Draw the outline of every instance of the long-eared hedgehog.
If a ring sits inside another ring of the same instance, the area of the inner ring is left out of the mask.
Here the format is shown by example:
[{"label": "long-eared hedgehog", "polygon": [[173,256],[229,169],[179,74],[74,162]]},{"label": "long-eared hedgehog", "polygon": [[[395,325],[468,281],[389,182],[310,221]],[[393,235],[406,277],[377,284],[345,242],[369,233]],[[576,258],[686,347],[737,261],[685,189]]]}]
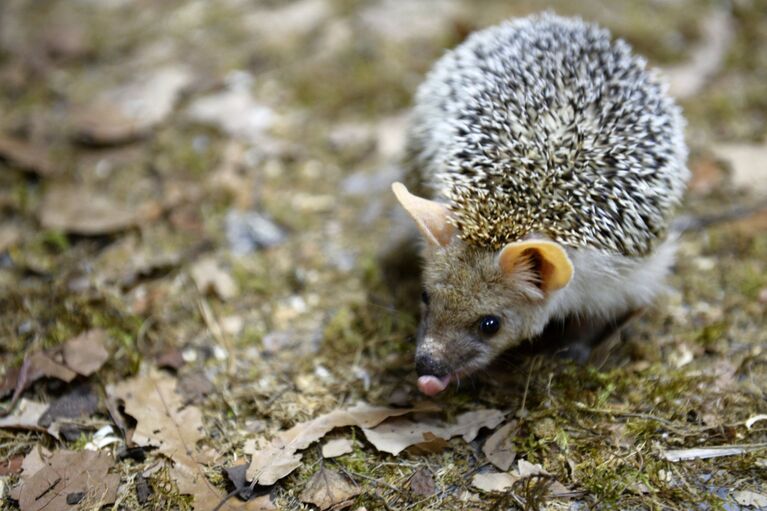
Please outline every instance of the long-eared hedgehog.
[{"label": "long-eared hedgehog", "polygon": [[666,234],[671,213],[681,200],[688,178],[683,117],[659,78],[623,40],[613,40],[607,30],[592,24],[547,13],[507,22],[475,33],[439,60],[417,92],[408,139],[410,176],[432,199],[414,196],[399,182],[392,186],[398,200],[416,222],[425,238],[424,303],[416,355],[419,389],[428,394],[440,393],[450,381],[486,366],[499,353],[539,334],[550,321],[576,317],[600,327],[650,304],[664,286],[663,281],[673,261],[674,246]]}]

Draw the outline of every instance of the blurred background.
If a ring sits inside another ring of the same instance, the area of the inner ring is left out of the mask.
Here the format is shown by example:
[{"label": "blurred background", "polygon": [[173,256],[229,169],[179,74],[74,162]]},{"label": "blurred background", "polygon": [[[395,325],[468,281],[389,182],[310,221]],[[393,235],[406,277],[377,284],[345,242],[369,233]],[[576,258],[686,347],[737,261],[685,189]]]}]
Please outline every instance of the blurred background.
[{"label": "blurred background", "polygon": [[[767,217],[762,200],[767,189],[767,2],[757,0],[554,1],[462,0],[194,0],[1,0],[0,17],[0,367],[18,367],[26,351],[52,347],[90,327],[109,330],[111,359],[100,378],[114,382],[168,356],[182,356],[187,371],[197,371],[240,408],[233,416],[219,399],[203,400],[210,428],[229,440],[227,455],[237,452],[249,427],[283,427],[359,397],[372,402],[414,397],[410,338],[417,322],[417,282],[393,289],[378,257],[393,237],[391,182],[399,178],[407,115],[413,93],[434,60],[475,30],[508,18],[548,9],[603,24],[665,74],[687,117],[693,179],[683,213],[693,230],[684,236],[672,296],[645,319],[614,365],[655,383],[671,377],[682,402],[663,408],[669,420],[683,416],[688,405],[724,425],[764,406],[765,365],[741,365],[744,360],[764,360],[767,292]],[[493,387],[466,390],[447,401],[456,408],[479,400],[515,410],[521,391],[510,397]],[[603,392],[641,411],[629,388],[592,375],[580,377],[582,397]],[[532,383],[527,407],[541,414],[571,389],[547,388],[543,369]],[[700,385],[702,376],[721,370],[747,387],[732,389],[728,409],[708,410],[724,390]],[[596,465],[570,480],[599,498],[623,498],[622,490],[605,486]],[[735,206],[744,208],[733,218],[703,227]],[[752,477],[754,468],[730,468],[732,477]],[[535,457],[546,459],[546,447],[526,444]],[[577,458],[597,455],[576,445]],[[663,502],[681,498],[670,489]],[[661,438],[643,430],[645,441]]]}]

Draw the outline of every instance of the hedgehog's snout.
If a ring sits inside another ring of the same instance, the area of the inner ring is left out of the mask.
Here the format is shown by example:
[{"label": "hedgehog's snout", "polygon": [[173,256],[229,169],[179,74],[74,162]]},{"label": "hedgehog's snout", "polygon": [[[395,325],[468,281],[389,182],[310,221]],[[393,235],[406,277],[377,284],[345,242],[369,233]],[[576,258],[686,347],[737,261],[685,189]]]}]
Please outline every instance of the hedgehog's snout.
[{"label": "hedgehog's snout", "polygon": [[416,357],[416,371],[419,376],[423,376],[430,375],[439,377],[447,375],[450,372],[446,363],[437,359],[433,356],[429,354],[421,354]]},{"label": "hedgehog's snout", "polygon": [[449,367],[446,363],[428,354],[421,354],[416,357],[416,371],[419,377],[417,381],[417,386],[422,393],[428,396],[433,396],[443,391],[449,384],[451,379]]},{"label": "hedgehog's snout", "polygon": [[421,352],[417,355],[415,360],[416,372],[419,377],[417,383],[419,389],[424,395],[432,396],[441,392],[447,387],[451,380],[451,370],[448,364],[433,354]]}]

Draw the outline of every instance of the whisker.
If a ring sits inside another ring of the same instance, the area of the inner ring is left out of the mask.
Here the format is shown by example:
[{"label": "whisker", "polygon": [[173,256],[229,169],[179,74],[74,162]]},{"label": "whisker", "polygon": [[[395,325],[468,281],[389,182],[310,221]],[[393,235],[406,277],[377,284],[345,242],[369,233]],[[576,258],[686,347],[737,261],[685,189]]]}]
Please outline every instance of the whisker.
[{"label": "whisker", "polygon": [[380,303],[377,303],[371,300],[366,300],[367,304],[392,313],[399,313],[403,314],[407,312],[400,309],[390,305],[384,305]]}]

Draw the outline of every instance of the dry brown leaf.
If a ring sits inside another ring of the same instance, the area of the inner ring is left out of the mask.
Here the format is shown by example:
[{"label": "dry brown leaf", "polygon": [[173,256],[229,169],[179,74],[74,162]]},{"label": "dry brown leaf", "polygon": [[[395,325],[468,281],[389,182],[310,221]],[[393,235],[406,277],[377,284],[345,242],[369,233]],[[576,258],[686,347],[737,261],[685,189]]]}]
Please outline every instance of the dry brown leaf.
[{"label": "dry brown leaf", "polygon": [[19,368],[12,368],[8,367],[5,374],[0,382],[0,399],[3,399],[7,395],[13,392],[17,385],[18,378],[19,374]]},{"label": "dry brown leaf", "polygon": [[78,451],[58,450],[51,457],[43,460],[45,465],[34,474],[23,481],[18,494],[20,511],[41,511],[71,510],[72,506],[67,501],[75,501],[85,508],[96,507],[114,502],[120,478],[119,474],[108,474],[109,469],[114,465],[114,460],[108,453],[92,451]]},{"label": "dry brown leaf", "polygon": [[240,511],[276,511],[277,508],[269,495],[263,495],[251,499],[246,502],[228,502],[226,507],[225,505],[222,509],[236,509]]},{"label": "dry brown leaf", "polygon": [[60,230],[81,235],[101,235],[122,231],[138,224],[147,217],[150,207],[146,206],[138,207],[119,203],[105,195],[96,191],[70,185],[58,185],[48,190],[44,196],[38,214],[41,223],[44,228]]},{"label": "dry brown leaf", "polygon": [[521,478],[529,477],[537,475],[550,475],[540,464],[535,464],[531,463],[524,459],[520,459],[516,471]]},{"label": "dry brown leaf", "polygon": [[719,144],[712,148],[713,152],[729,163],[732,173],[732,182],[736,187],[747,189],[752,192],[767,193],[767,145],[731,144]]},{"label": "dry brown leaf", "polygon": [[232,276],[223,269],[215,259],[211,258],[204,258],[193,265],[191,269],[191,276],[201,293],[206,294],[213,291],[217,296],[223,300],[227,300],[232,298],[238,294],[238,287]]},{"label": "dry brown leaf", "polygon": [[346,438],[341,438],[337,439],[333,439],[327,442],[322,448],[322,456],[325,458],[332,458],[347,454],[353,451],[353,445],[352,441]]},{"label": "dry brown leaf", "polygon": [[22,470],[22,464],[25,457],[21,455],[17,455],[5,460],[0,461],[0,477],[3,477],[20,473]]},{"label": "dry brown leaf", "polygon": [[46,448],[36,444],[23,460],[22,465],[22,481],[31,478],[34,474],[45,466],[45,460],[49,458],[53,453]]},{"label": "dry brown leaf", "polygon": [[505,491],[513,486],[515,482],[519,480],[519,477],[505,472],[488,472],[475,474],[472,479],[472,486],[484,491],[490,492],[495,491]]},{"label": "dry brown leaf", "polygon": [[201,370],[196,371],[184,374],[179,377],[176,389],[179,394],[183,397],[185,403],[190,404],[197,404],[204,400],[205,396],[209,395],[215,391],[214,385],[210,382]]},{"label": "dry brown leaf", "polygon": [[[44,377],[51,377],[59,379],[66,382],[72,381],[77,375],[74,371],[54,360],[49,353],[36,351],[26,355],[21,367],[16,371],[9,371],[8,376],[15,377],[12,387],[14,391],[9,407],[13,407],[23,392],[37,380]],[[3,389],[7,388],[11,382],[9,381],[3,381]],[[54,351],[53,356],[57,355]]]},{"label": "dry brown leaf", "polygon": [[10,224],[0,225],[0,253],[1,253],[16,245],[21,238],[21,230],[18,226]]},{"label": "dry brown leaf", "polygon": [[138,445],[147,446],[151,445],[158,446],[160,452],[174,460],[179,457],[188,456],[195,451],[196,442],[203,438],[202,423],[202,415],[199,409],[191,406],[184,408],[181,398],[175,391],[176,380],[154,369],[144,376],[139,376],[119,383],[110,389],[110,394],[123,400],[126,412],[138,421],[133,439]]},{"label": "dry brown leaf", "polygon": [[572,496],[572,492],[559,482],[553,479],[549,473],[540,465],[530,463],[525,460],[519,460],[517,468],[511,472],[492,472],[476,474],[472,479],[472,485],[477,488],[486,491],[505,491],[512,487],[516,482],[530,477],[539,476],[544,476],[547,481],[547,496],[557,498],[567,498]]},{"label": "dry brown leaf", "polygon": [[[195,509],[213,509],[225,495],[211,484],[205,476],[201,465],[209,456],[196,447],[196,443],[204,436],[201,411],[195,406],[184,406],[182,397],[175,392],[176,380],[152,368],[147,375],[133,378],[120,383],[108,389],[109,394],[125,401],[125,411],[138,421],[132,439],[139,446],[157,446],[159,451],[175,463],[170,472],[178,486],[180,492],[193,495]],[[241,502],[231,499],[220,509],[247,509],[254,505],[253,501]]]},{"label": "dry brown leaf", "polygon": [[36,146],[26,142],[0,135],[0,158],[8,161],[12,164],[26,171],[34,173],[44,177],[55,174],[57,170],[52,162],[46,154],[47,150],[43,147]]},{"label": "dry brown leaf", "polygon": [[767,495],[748,490],[733,491],[732,497],[739,505],[744,506],[753,507],[759,509],[764,509],[767,505]]},{"label": "dry brown leaf", "polygon": [[191,83],[193,77],[187,69],[179,66],[169,66],[152,71],[150,74],[136,78],[133,82],[104,93],[92,103],[81,108],[73,113],[73,127],[78,137],[91,143],[102,144],[112,144],[124,142],[143,136],[165,120],[171,114],[181,92]]},{"label": "dry brown leaf", "polygon": [[374,428],[362,428],[366,438],[379,450],[396,455],[406,448],[428,442],[432,442],[437,438],[446,440],[459,435],[463,437],[464,441],[469,442],[475,438],[481,428],[495,428],[503,419],[504,415],[501,411],[493,409],[480,410],[467,412],[458,416],[455,424],[449,424],[442,421],[432,420],[421,422],[415,422],[405,419],[387,422]]},{"label": "dry brown leaf", "polygon": [[12,413],[4,417],[0,417],[0,428],[45,431],[45,427],[39,426],[38,421],[48,408],[48,404],[37,402],[22,398],[16,405]]},{"label": "dry brown leaf", "polygon": [[102,329],[92,329],[81,334],[69,340],[62,346],[62,350],[65,362],[68,367],[82,376],[88,376],[96,372],[104,363],[108,359],[109,354],[105,347],[105,343],[107,338],[107,332]]},{"label": "dry brown leaf", "polygon": [[510,421],[492,434],[486,441],[483,447],[483,451],[490,462],[502,471],[507,471],[511,466],[516,457],[516,450],[514,444],[514,437],[518,430],[518,425],[516,421]]},{"label": "dry brown leaf", "polygon": [[53,454],[39,444],[32,447],[32,449],[24,458],[21,467],[20,483],[11,489],[10,493],[10,497],[17,501],[19,500],[22,486],[23,483],[31,478],[31,477],[45,466],[45,460],[49,458]]},{"label": "dry brown leaf", "polygon": [[344,475],[334,470],[326,469],[323,465],[318,472],[313,475],[307,483],[299,498],[302,502],[311,503],[319,507],[321,511],[341,504],[362,492],[361,489],[352,481]]},{"label": "dry brown leaf", "polygon": [[[536,476],[547,476],[551,477],[551,474],[544,469],[540,464],[534,464],[524,460],[519,460],[516,471],[512,475],[519,476],[519,479]],[[572,492],[558,481],[551,479],[547,487],[547,492],[550,497],[561,497],[568,498],[572,496]]]},{"label": "dry brown leaf", "polygon": [[[233,83],[228,89],[195,99],[189,106],[187,112],[188,117],[193,121],[205,124],[215,125],[228,134],[243,141],[256,144],[264,142],[268,137],[267,132],[275,122],[276,114],[272,109],[258,102],[252,95],[250,89],[246,83]],[[247,82],[251,79],[248,75],[243,81]]]},{"label": "dry brown leaf", "polygon": [[419,468],[411,477],[409,483],[412,492],[417,495],[426,496],[434,495],[435,491],[435,483],[432,472],[427,469]]},{"label": "dry brown leaf", "polygon": [[409,447],[408,450],[414,454],[426,455],[439,453],[445,450],[449,445],[448,441],[430,432],[423,433],[423,441]]},{"label": "dry brown leaf", "polygon": [[248,479],[257,481],[260,485],[271,485],[300,466],[302,456],[295,451],[304,449],[335,428],[350,426],[369,428],[377,425],[389,417],[394,417],[416,412],[437,411],[439,407],[430,403],[425,403],[412,408],[397,408],[379,407],[361,403],[347,409],[338,409],[309,421],[297,424],[290,429],[279,433],[266,447],[247,449],[247,453],[252,455],[252,461],[247,473]]},{"label": "dry brown leaf", "polygon": [[42,352],[34,352],[29,357],[29,366],[27,380],[29,384],[43,377],[49,377],[56,378],[65,382],[70,382],[78,375],[69,368],[53,359],[48,353]]}]

